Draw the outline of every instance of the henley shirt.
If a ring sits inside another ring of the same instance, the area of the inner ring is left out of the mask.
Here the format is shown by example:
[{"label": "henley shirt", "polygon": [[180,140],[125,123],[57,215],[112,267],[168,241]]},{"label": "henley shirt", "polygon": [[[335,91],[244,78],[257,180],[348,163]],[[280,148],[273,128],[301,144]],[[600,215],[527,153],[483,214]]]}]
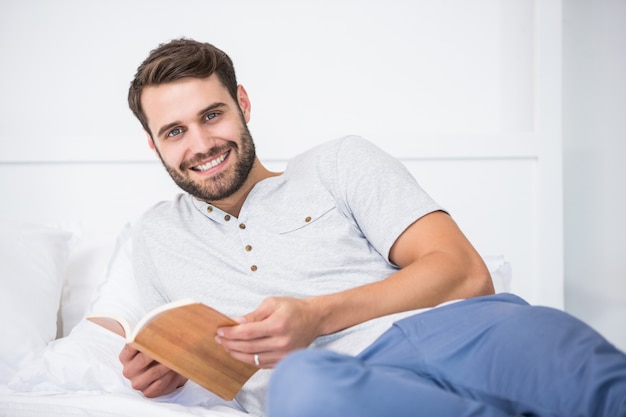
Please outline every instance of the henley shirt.
[{"label": "henley shirt", "polygon": [[[403,164],[364,139],[356,136],[347,136],[320,145],[292,159],[281,175],[265,179],[256,184],[247,197],[237,218],[188,194],[180,194],[174,200],[159,203],[146,212],[136,224],[133,233],[134,272],[148,309],[182,298],[193,298],[235,318],[253,311],[268,296],[308,297],[338,292],[384,279],[398,269],[388,258],[391,247],[403,231],[422,216],[442,209],[419,185]],[[355,355],[370,344],[397,319],[413,312],[406,312],[373,320],[331,335],[319,337],[312,345]],[[269,372],[259,371],[236,397],[247,411],[263,415],[263,395]]]}]

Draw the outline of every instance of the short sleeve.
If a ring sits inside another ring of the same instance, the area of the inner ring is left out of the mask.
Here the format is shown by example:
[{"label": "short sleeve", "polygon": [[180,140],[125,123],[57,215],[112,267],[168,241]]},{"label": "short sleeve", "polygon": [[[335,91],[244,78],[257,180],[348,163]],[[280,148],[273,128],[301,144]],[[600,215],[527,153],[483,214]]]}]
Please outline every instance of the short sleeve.
[{"label": "short sleeve", "polygon": [[365,139],[355,136],[348,136],[340,140],[336,149],[336,191],[339,207],[346,215],[352,216],[364,235],[376,250],[388,258],[390,249],[401,233],[417,220],[427,214],[442,209],[421,187],[405,166],[398,160]]},{"label": "short sleeve", "polygon": [[151,252],[145,239],[144,226],[148,213],[137,221],[132,230],[132,258],[133,270],[137,285],[141,294],[141,300],[147,312],[169,301],[163,296],[163,292],[160,289],[160,278],[156,267],[155,267]]}]

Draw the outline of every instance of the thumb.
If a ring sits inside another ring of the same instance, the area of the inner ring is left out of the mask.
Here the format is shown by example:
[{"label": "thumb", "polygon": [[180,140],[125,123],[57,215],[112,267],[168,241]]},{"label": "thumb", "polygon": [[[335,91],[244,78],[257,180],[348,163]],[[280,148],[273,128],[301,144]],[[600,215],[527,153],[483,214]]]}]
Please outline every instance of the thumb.
[{"label": "thumb", "polygon": [[[240,317],[233,317],[232,319],[240,325],[245,324],[249,324],[262,321],[268,317],[274,310],[275,302],[267,301],[270,299],[265,299],[255,310]],[[217,329],[217,334],[218,338],[226,337],[229,338],[236,337],[239,331],[237,326],[225,326]]]},{"label": "thumb", "polygon": [[253,311],[241,317],[234,319],[241,324],[246,323],[250,323],[262,321],[269,317],[275,310],[277,305],[277,300],[273,296],[262,301],[260,305]]}]

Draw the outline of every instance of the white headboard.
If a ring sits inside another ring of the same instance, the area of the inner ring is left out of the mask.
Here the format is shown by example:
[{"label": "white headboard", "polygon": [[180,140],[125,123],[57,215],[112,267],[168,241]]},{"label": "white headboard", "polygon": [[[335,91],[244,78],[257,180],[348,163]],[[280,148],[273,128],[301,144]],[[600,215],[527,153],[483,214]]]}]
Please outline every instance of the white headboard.
[{"label": "white headboard", "polygon": [[504,255],[513,267],[513,291],[538,304],[563,307],[563,257],[560,107],[560,2],[555,0],[401,1],[331,1],[313,2],[253,1],[227,2],[188,0],[174,6],[164,0],[86,3],[79,0],[41,1],[3,5],[0,17],[0,49],[12,64],[0,67],[0,196],[0,221],[80,221],[87,233],[113,237],[126,223],[158,200],[170,198],[178,191],[146,145],[143,133],[126,106],[126,89],[138,64],[156,44],[182,35],[213,43],[230,54],[253,102],[251,128],[260,156],[270,167],[280,169],[287,158],[315,144],[346,134],[361,134],[401,159],[430,193],[447,208],[483,255]]}]

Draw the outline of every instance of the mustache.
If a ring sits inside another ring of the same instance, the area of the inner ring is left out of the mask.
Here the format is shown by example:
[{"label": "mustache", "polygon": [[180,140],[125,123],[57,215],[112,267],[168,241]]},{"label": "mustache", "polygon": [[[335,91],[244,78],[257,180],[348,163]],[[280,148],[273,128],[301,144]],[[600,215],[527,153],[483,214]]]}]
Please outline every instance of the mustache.
[{"label": "mustache", "polygon": [[208,151],[203,153],[197,153],[191,158],[181,163],[179,168],[182,171],[199,164],[207,159],[211,159],[227,152],[232,149],[238,149],[237,143],[229,141],[227,144],[220,146],[212,148]]}]

